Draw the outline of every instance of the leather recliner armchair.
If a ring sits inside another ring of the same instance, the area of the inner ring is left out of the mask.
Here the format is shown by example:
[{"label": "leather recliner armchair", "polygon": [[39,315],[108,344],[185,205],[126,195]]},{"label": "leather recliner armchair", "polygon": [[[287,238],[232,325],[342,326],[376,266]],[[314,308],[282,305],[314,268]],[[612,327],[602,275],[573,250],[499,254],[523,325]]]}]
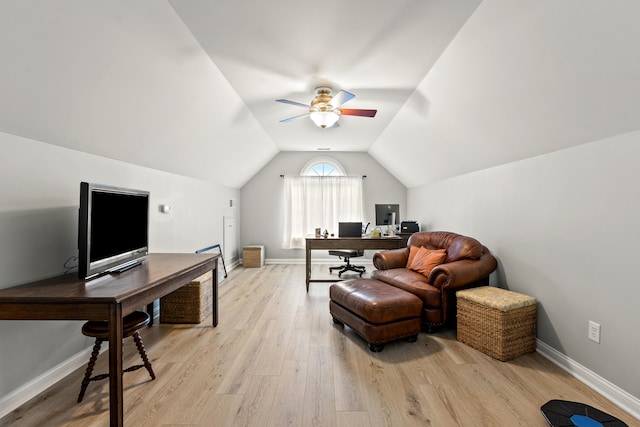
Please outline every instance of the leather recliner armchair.
[{"label": "leather recliner armchair", "polygon": [[[497,262],[488,249],[475,239],[450,232],[418,232],[411,235],[405,248],[384,251],[374,254],[373,263],[377,269],[373,272],[372,277],[393,286],[400,288],[417,296],[423,301],[422,329],[431,332],[437,327],[445,325],[452,326],[456,321],[456,290],[489,285],[489,276],[496,268]],[[446,255],[443,263],[436,266],[426,275],[406,268],[411,245],[418,247],[424,246],[427,250],[446,249]]]}]

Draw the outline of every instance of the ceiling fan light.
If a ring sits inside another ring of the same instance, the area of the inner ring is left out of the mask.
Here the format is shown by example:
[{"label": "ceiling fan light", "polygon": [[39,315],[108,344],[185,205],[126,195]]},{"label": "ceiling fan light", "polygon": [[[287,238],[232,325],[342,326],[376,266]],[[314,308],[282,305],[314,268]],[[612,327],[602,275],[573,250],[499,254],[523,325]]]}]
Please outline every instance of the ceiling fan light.
[{"label": "ceiling fan light", "polygon": [[319,127],[324,128],[332,127],[336,123],[339,118],[339,114],[333,111],[315,111],[310,113],[310,117],[313,122]]}]

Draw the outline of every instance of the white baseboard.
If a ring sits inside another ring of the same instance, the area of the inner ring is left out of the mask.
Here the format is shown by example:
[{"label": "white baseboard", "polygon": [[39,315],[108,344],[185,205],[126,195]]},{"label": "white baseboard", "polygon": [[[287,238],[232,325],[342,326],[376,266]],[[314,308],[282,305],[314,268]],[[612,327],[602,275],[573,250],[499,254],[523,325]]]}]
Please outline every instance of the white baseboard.
[{"label": "white baseboard", "polygon": [[305,262],[306,262],[304,258],[300,259],[301,258],[285,259],[278,259],[266,258],[265,260],[265,264],[297,264],[297,265],[301,264],[305,264]]},{"label": "white baseboard", "polygon": [[[12,411],[18,408],[42,392],[79,368],[86,366],[92,351],[92,346],[78,353],[56,366],[18,388],[7,395],[0,397],[0,418],[4,417]],[[104,345],[101,352],[108,350],[108,345]],[[78,385],[78,393],[80,389],[80,382]]]},{"label": "white baseboard", "polygon": [[[229,262],[229,265],[225,264],[225,266],[227,273],[231,271],[237,267],[241,265],[241,258],[235,258]],[[218,269],[221,270],[222,268],[222,264],[220,261],[218,264]]]},{"label": "white baseboard", "polygon": [[223,266],[222,262],[218,262],[219,284],[220,284],[226,280],[227,279],[223,276],[226,272],[227,274],[242,264],[241,263],[239,258],[234,258],[232,261],[227,264],[225,264],[223,268]]},{"label": "white baseboard", "polygon": [[552,347],[537,339],[537,352],[541,355],[608,399],[635,417],[640,421],[640,400],[593,372],[569,358]]}]

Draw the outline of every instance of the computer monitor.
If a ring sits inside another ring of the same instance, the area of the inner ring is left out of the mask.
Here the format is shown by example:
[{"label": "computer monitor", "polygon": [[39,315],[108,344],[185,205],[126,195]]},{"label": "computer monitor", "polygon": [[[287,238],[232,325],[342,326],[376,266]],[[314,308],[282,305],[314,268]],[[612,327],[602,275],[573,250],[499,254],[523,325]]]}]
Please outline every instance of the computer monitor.
[{"label": "computer monitor", "polygon": [[399,224],[400,220],[399,215],[399,204],[376,204],[375,206],[376,226],[385,225],[395,225]]},{"label": "computer monitor", "polygon": [[339,222],[339,226],[338,235],[340,237],[362,237],[362,222]]}]

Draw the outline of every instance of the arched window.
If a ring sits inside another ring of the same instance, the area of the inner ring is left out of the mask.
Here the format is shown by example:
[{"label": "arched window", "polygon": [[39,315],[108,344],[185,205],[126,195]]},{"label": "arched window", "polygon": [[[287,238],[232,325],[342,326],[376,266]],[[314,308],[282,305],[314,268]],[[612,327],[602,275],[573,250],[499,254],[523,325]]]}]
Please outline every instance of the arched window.
[{"label": "arched window", "polygon": [[362,222],[362,177],[347,176],[346,171],[340,163],[329,157],[316,157],[305,164],[300,172],[300,176],[284,176],[283,183],[283,249],[305,248],[305,238],[314,234],[314,228],[320,228],[331,233],[337,233],[339,222]]},{"label": "arched window", "polygon": [[304,165],[300,173],[301,176],[314,176],[318,177],[335,176],[345,176],[346,172],[343,166],[337,161],[329,157],[317,157],[312,159]]}]

